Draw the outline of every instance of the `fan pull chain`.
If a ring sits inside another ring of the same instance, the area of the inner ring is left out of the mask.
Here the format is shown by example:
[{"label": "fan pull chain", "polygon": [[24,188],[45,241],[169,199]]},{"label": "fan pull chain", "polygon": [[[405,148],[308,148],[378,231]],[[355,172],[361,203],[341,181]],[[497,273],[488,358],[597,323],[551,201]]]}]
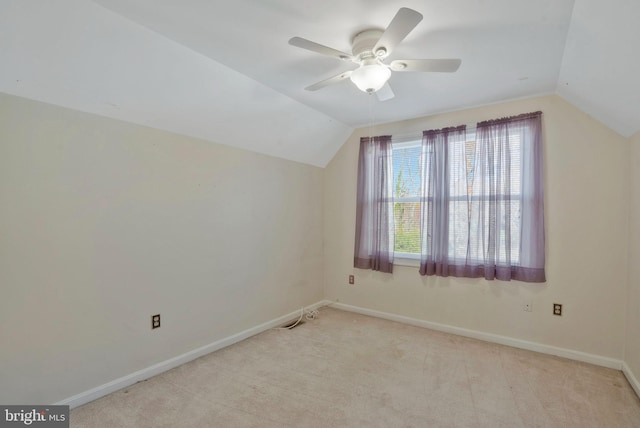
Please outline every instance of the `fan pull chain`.
[{"label": "fan pull chain", "polygon": [[374,115],[374,106],[373,93],[368,93],[369,101],[369,115],[370,119],[369,128],[369,135],[370,141],[373,141],[374,136],[373,135],[373,129],[375,120]]}]

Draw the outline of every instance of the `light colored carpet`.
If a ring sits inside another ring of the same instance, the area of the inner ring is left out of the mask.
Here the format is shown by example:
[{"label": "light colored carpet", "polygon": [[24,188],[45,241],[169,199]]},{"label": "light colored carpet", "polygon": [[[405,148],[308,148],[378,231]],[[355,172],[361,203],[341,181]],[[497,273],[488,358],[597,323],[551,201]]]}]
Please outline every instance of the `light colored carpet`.
[{"label": "light colored carpet", "polygon": [[225,427],[617,427],[640,427],[640,402],[621,372],[591,365],[323,307],[318,318],[290,330],[271,330],[73,410],[70,417],[72,427]]}]

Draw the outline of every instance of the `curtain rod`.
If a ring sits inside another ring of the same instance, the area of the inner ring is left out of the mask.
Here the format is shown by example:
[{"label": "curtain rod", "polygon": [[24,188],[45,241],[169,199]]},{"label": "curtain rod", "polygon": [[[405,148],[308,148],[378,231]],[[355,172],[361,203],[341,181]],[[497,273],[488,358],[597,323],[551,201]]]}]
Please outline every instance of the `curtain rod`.
[{"label": "curtain rod", "polygon": [[[477,124],[481,124],[498,123],[504,121],[516,120],[521,119],[525,119],[542,115],[542,111],[534,111],[536,112],[525,113],[517,115],[482,121],[471,124],[466,124],[466,130],[467,134],[474,133],[475,135]],[[398,134],[391,133],[392,141],[403,142],[421,140],[424,133],[422,132],[430,129],[422,129],[424,130],[410,132],[396,133]],[[389,135],[389,132],[383,132],[378,135]],[[452,125],[456,127],[460,125]],[[385,126],[383,124],[379,126]],[[438,127],[440,130],[442,127]]]},{"label": "curtain rod", "polygon": [[[392,141],[401,142],[412,141],[417,140],[421,140],[423,135],[423,130],[418,131],[399,133],[383,133],[380,135],[392,135]],[[475,133],[476,129],[476,124],[466,124],[466,130],[467,134],[471,133]],[[430,129],[424,129],[425,131]]]}]

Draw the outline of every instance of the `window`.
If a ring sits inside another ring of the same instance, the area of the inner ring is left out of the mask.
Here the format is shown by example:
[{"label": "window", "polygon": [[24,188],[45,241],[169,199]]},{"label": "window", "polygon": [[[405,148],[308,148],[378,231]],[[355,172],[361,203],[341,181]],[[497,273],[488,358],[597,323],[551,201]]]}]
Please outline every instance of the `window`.
[{"label": "window", "polygon": [[[465,175],[466,181],[452,185],[450,203],[455,206],[450,209],[450,215],[457,215],[449,221],[455,223],[449,255],[457,260],[464,260],[467,255],[467,239],[473,244],[469,246],[469,259],[477,263],[484,259],[483,248],[479,239],[470,238],[469,234],[474,232],[483,234],[496,233],[498,237],[497,250],[497,263],[502,264],[518,265],[520,257],[520,234],[515,232],[521,230],[521,188],[522,152],[521,133],[516,131],[510,134],[504,151],[494,154],[493,162],[490,166],[476,160],[476,155],[485,149],[478,148],[476,144],[487,144],[486,140],[477,142],[475,134],[464,143],[464,159],[453,159]],[[491,216],[498,216],[496,231],[489,231]],[[469,226],[466,228],[466,219],[462,213],[469,209]],[[492,192],[488,183],[494,184],[498,191]]]},{"label": "window", "polygon": [[395,257],[420,259],[420,230],[421,212],[420,208],[421,170],[421,141],[413,141],[412,142],[392,144],[392,171],[393,181],[395,246],[394,251]]},{"label": "window", "polygon": [[[502,220],[497,222],[500,226],[498,232],[500,241],[498,255],[498,262],[515,264],[519,263],[520,234],[509,232],[520,230],[521,224],[520,202],[522,159],[521,134],[517,131],[510,134],[507,150],[496,155],[492,168],[484,168],[476,162],[477,146],[475,128],[462,134],[465,138],[448,140],[447,148],[448,168],[448,257],[453,260],[479,262],[482,258],[482,248],[477,241],[469,248],[469,232],[483,227],[488,230],[488,223],[483,220],[494,214],[488,211],[493,204]],[[395,245],[394,252],[396,258],[419,259],[421,252],[420,242],[421,194],[423,163],[423,154],[420,141],[415,140],[410,142],[392,143],[394,190]],[[502,192],[493,196],[485,184],[491,180],[500,185]],[[498,176],[494,176],[502,164],[509,164],[509,169]],[[483,211],[474,210],[473,201],[482,201]],[[433,155],[428,148],[425,155]],[[509,161],[505,162],[504,156],[509,156]],[[431,198],[427,197],[425,201],[430,202]],[[505,218],[509,219],[508,226]]]},{"label": "window", "polygon": [[358,194],[356,224],[356,247],[353,266],[392,272],[393,258],[420,259],[420,275],[475,277],[504,280],[514,279],[529,282],[544,282],[545,245],[543,205],[541,112],[536,112],[478,123],[474,132],[468,132],[464,126],[424,131],[422,141],[397,142],[390,136],[363,138],[361,142],[358,175]]}]

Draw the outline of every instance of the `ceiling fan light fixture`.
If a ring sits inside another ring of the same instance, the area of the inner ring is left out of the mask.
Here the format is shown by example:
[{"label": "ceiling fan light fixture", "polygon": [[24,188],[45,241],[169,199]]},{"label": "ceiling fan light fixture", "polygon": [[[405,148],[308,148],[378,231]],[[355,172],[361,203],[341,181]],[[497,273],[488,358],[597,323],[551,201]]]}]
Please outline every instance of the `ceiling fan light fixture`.
[{"label": "ceiling fan light fixture", "polygon": [[413,72],[445,72],[449,73],[457,71],[461,63],[461,59],[417,59],[397,60],[391,61],[388,65],[384,62],[389,56],[397,45],[414,29],[423,18],[422,14],[414,10],[405,7],[401,7],[385,30],[370,28],[359,32],[352,39],[352,46],[350,54],[298,37],[292,37],[288,44],[327,56],[350,61],[359,65],[356,70],[344,72],[304,88],[309,91],[315,91],[329,85],[344,81],[348,77],[362,91],[370,94],[376,91],[378,100],[382,101],[393,98],[393,92],[387,83],[392,71]]},{"label": "ceiling fan light fixture", "polygon": [[383,87],[390,77],[391,73],[390,69],[377,61],[375,61],[368,63],[364,63],[357,69],[352,72],[350,78],[355,85],[363,92],[372,93],[377,91]]}]

